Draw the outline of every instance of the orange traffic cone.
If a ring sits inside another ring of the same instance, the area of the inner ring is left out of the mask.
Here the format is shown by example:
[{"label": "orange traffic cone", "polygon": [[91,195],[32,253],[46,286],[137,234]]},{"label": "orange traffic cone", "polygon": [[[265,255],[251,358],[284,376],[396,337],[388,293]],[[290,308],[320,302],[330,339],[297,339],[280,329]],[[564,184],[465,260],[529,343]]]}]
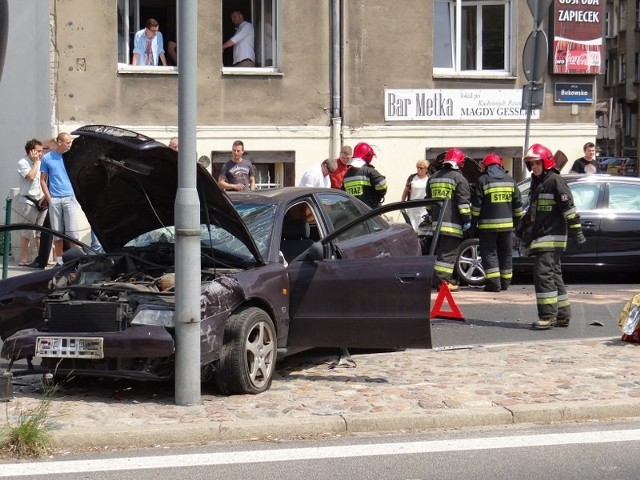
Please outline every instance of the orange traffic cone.
[{"label": "orange traffic cone", "polygon": [[[431,319],[437,317],[464,321],[464,317],[461,311],[455,302],[448,286],[448,283],[443,281],[440,286],[436,300],[430,314]],[[450,310],[443,310],[442,307],[445,300],[446,300]]]}]

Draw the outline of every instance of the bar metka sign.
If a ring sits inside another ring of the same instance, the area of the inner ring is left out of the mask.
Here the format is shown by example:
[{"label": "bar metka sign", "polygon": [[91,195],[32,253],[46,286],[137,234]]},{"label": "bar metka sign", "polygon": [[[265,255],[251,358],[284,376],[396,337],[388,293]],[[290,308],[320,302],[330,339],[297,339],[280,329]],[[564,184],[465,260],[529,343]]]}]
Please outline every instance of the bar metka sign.
[{"label": "bar metka sign", "polygon": [[[462,120],[526,120],[526,110],[521,110],[522,96],[522,89],[385,89],[385,121],[399,121]],[[539,110],[532,110],[532,118],[539,119]]]}]

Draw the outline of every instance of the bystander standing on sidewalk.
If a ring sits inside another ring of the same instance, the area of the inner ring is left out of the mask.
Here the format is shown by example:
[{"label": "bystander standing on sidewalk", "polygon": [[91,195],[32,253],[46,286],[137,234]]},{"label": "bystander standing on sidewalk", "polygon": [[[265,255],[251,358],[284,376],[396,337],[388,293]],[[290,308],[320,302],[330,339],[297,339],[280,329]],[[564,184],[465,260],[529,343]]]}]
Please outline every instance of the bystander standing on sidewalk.
[{"label": "bystander standing on sidewalk", "polygon": [[[42,225],[47,213],[43,200],[44,196],[40,182],[40,165],[43,152],[43,143],[35,138],[28,141],[25,145],[26,156],[18,161],[17,168],[19,179],[20,194],[17,200],[16,211],[19,222]],[[33,230],[22,230],[20,240],[20,255],[19,266],[29,266],[29,244],[39,246],[40,236]]]},{"label": "bystander standing on sidewalk", "polygon": [[327,158],[320,163],[315,165],[303,174],[300,181],[299,186],[304,187],[314,187],[329,188],[331,187],[330,176],[331,173],[335,172],[337,165],[337,160]]},{"label": "bystander standing on sidewalk", "polygon": [[251,161],[243,157],[244,153],[244,143],[240,140],[236,140],[232,146],[232,158],[223,165],[218,178],[218,185],[225,190],[255,190],[255,170]]},{"label": "bystander standing on sidewalk", "polygon": [[[420,158],[416,163],[416,168],[417,172],[412,174],[408,177],[402,194],[401,201],[420,199],[424,199],[426,192],[426,187],[428,179],[428,173],[429,161]],[[407,213],[409,217],[412,226],[416,231],[427,212],[426,207],[409,209]]]},{"label": "bystander standing on sidewalk", "polygon": [[349,167],[352,156],[352,150],[351,146],[347,145],[343,145],[341,149],[339,157],[336,159],[337,163],[337,167],[335,171],[330,174],[331,186],[332,188],[341,189],[342,187],[344,175]]},{"label": "bystander standing on sidewalk", "polygon": [[[52,230],[64,233],[73,238],[79,240],[78,214],[79,206],[63,161],[63,154],[71,147],[72,139],[69,134],[64,132],[57,135],[55,148],[43,157],[41,168],[41,184],[46,200],[49,205],[50,222]],[[56,263],[62,264],[63,239],[54,239],[54,244]]]}]

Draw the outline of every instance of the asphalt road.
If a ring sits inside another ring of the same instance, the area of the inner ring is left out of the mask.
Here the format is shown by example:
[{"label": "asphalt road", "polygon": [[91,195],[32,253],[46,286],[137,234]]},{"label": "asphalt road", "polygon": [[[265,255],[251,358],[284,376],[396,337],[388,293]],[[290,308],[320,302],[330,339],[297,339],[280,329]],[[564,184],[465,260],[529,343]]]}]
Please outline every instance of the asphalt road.
[{"label": "asphalt road", "polygon": [[[521,278],[506,292],[493,293],[485,292],[480,288],[464,287],[452,294],[455,302],[464,315],[464,321],[439,318],[432,320],[432,337],[434,347],[452,347],[469,345],[505,343],[534,341],[538,339],[544,340],[604,337],[620,337],[621,333],[618,322],[621,311],[628,300],[636,293],[640,293],[640,287],[635,283],[631,283],[632,276],[621,276],[615,275],[603,276],[571,274],[565,277],[572,307],[572,318],[569,328],[556,328],[545,331],[538,331],[531,329],[531,324],[537,317],[534,288],[530,278]],[[432,294],[432,307],[437,296]]]},{"label": "asphalt road", "polygon": [[624,480],[636,479],[638,462],[633,452],[640,447],[640,426],[635,420],[623,423],[590,423],[521,427],[431,431],[426,434],[403,434],[304,439],[300,440],[208,445],[181,449],[160,448],[125,452],[97,452],[35,462],[5,463],[0,470],[0,477],[61,479],[70,480],[99,477],[108,480],[131,479],[186,479],[219,478],[245,480],[271,478],[290,480],[303,478],[324,479],[460,479],[483,479],[508,480],[512,479],[543,480],[558,478],[569,480],[613,479]]}]

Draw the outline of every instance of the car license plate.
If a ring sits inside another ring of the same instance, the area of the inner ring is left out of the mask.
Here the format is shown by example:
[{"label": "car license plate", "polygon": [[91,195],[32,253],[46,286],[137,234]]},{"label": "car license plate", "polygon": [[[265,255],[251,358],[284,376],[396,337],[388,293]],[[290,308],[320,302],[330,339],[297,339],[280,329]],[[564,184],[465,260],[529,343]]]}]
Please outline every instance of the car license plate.
[{"label": "car license plate", "polygon": [[35,356],[43,357],[64,358],[77,358],[100,359],[104,357],[103,346],[103,338],[99,337],[37,337]]}]

